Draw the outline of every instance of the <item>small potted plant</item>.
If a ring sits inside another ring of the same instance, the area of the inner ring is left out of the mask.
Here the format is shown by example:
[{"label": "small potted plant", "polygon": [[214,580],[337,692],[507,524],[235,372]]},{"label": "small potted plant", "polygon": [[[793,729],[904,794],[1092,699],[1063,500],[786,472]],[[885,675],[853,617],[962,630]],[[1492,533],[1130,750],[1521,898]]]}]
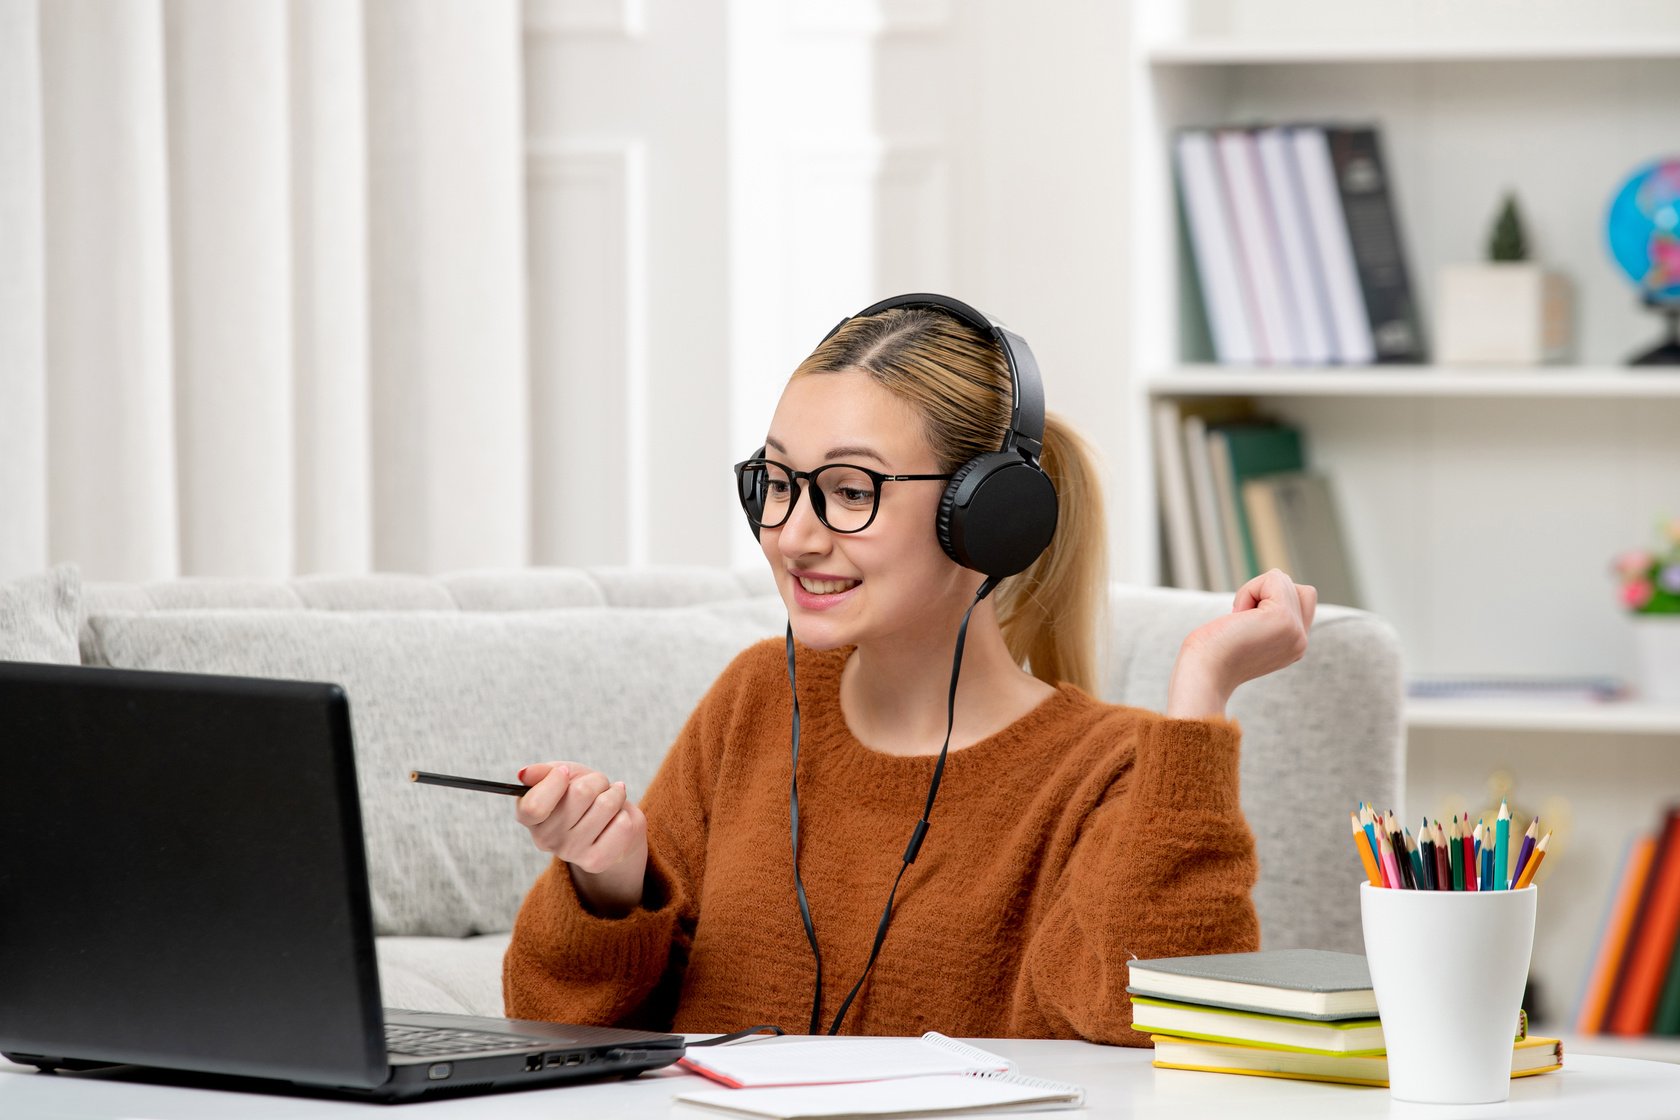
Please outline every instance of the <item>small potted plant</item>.
[{"label": "small potted plant", "polygon": [[1436,361],[1444,365],[1497,365],[1521,367],[1566,360],[1571,353],[1571,295],[1567,278],[1532,261],[1529,240],[1514,193],[1507,194],[1489,236],[1485,263],[1444,266],[1438,275],[1436,325]]},{"label": "small potted plant", "polygon": [[1629,551],[1618,557],[1615,564],[1621,602],[1633,615],[1643,696],[1650,700],[1680,703],[1680,519],[1672,519],[1660,528],[1658,549]]}]

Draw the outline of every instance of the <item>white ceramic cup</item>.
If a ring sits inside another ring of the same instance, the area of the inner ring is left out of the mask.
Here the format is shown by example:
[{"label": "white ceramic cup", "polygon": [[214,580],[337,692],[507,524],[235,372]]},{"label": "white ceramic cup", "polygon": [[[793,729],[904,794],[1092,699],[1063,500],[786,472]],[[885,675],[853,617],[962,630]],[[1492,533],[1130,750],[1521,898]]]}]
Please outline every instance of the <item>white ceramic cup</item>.
[{"label": "white ceramic cup", "polygon": [[1437,891],[1378,888],[1362,881],[1360,891],[1364,943],[1387,1051],[1391,1095],[1398,1100],[1431,1103],[1474,1104],[1506,1101],[1509,1095],[1512,1051],[1531,955],[1536,913],[1536,888],[1532,885],[1516,891]]}]

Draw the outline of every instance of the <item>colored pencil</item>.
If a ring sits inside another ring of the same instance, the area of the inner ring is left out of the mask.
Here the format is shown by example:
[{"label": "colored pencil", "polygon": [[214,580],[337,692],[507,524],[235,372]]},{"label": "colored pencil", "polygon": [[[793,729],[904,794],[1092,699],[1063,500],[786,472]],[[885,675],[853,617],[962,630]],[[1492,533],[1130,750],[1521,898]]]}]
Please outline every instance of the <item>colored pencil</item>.
[{"label": "colored pencil", "polygon": [[1539,817],[1534,817],[1525,833],[1514,864],[1511,870],[1511,879],[1514,884],[1520,877],[1533,850],[1538,833]]},{"label": "colored pencil", "polygon": [[1426,877],[1425,867],[1416,843],[1408,830],[1403,830],[1403,839],[1406,846],[1407,857],[1412,871],[1414,889],[1424,890],[1429,889]]},{"label": "colored pencil", "polygon": [[1438,888],[1435,873],[1435,855],[1432,835],[1429,829],[1427,818],[1423,818],[1418,836],[1418,852],[1420,859],[1420,876],[1425,889],[1434,890]]},{"label": "colored pencil", "polygon": [[1446,837],[1438,820],[1432,826],[1435,839],[1434,847],[1436,862],[1435,872],[1436,886],[1438,890],[1452,890],[1453,886],[1448,855],[1449,848]]},{"label": "colored pencil", "polygon": [[1471,831],[1467,814],[1461,829],[1461,842],[1463,846],[1462,868],[1463,880],[1463,889],[1473,891],[1478,888],[1478,880],[1476,858],[1476,840]]},{"label": "colored pencil", "polygon": [[1370,846],[1378,861],[1379,871],[1382,870],[1381,859],[1373,813],[1367,802],[1361,802],[1359,818],[1363,829],[1369,841]]},{"label": "colored pencil", "polygon": [[1448,832],[1448,847],[1451,889],[1460,891],[1464,890],[1463,863],[1463,856],[1460,831],[1458,823],[1458,816],[1454,813]]},{"label": "colored pencil", "polygon": [[1494,848],[1490,846],[1485,846],[1482,850],[1481,890],[1493,890],[1498,889],[1495,885]]},{"label": "colored pencil", "polygon": [[1382,863],[1388,878],[1389,884],[1394,889],[1404,889],[1404,879],[1399,869],[1398,860],[1384,830],[1378,830],[1378,837]]},{"label": "colored pencil", "polygon": [[1384,882],[1369,841],[1360,823],[1356,812],[1350,811],[1350,821],[1354,842],[1369,882],[1374,887],[1384,886]]},{"label": "colored pencil", "polygon": [[1496,823],[1494,852],[1493,890],[1503,890],[1509,887],[1508,873],[1510,812],[1506,800],[1502,800]]},{"label": "colored pencil", "polygon": [[1521,889],[1528,886],[1531,882],[1545,856],[1547,842],[1552,832],[1548,831],[1538,844],[1534,846],[1529,860],[1516,883],[1514,889]]}]

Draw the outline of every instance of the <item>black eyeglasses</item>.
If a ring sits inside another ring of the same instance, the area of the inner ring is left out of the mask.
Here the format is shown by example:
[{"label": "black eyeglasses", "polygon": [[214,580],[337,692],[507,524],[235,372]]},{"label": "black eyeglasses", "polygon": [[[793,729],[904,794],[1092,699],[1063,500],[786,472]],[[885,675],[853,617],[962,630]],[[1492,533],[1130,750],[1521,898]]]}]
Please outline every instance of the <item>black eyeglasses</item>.
[{"label": "black eyeglasses", "polygon": [[852,464],[830,463],[811,471],[797,471],[771,459],[753,458],[734,465],[739,500],[751,523],[758,528],[777,528],[786,522],[799,498],[802,478],[811,482],[812,506],[820,522],[835,533],[847,534],[860,532],[873,522],[879,507],[879,496],[883,483],[897,481],[950,481],[952,474],[910,474],[890,475]]}]

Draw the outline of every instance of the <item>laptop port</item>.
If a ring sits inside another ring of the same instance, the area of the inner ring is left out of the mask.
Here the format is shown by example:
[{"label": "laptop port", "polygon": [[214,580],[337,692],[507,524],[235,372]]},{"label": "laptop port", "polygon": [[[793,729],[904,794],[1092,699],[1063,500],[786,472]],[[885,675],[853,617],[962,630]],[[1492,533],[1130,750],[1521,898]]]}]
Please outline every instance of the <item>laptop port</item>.
[{"label": "laptop port", "polygon": [[584,1054],[574,1053],[566,1056],[565,1065],[569,1067],[580,1065],[584,1063]]},{"label": "laptop port", "polygon": [[561,1066],[565,1056],[560,1053],[550,1053],[545,1056],[544,1064],[548,1068],[557,1068]]},{"label": "laptop port", "polygon": [[526,1071],[537,1071],[543,1068],[543,1056],[539,1054],[531,1054],[526,1057],[524,1067]]}]

